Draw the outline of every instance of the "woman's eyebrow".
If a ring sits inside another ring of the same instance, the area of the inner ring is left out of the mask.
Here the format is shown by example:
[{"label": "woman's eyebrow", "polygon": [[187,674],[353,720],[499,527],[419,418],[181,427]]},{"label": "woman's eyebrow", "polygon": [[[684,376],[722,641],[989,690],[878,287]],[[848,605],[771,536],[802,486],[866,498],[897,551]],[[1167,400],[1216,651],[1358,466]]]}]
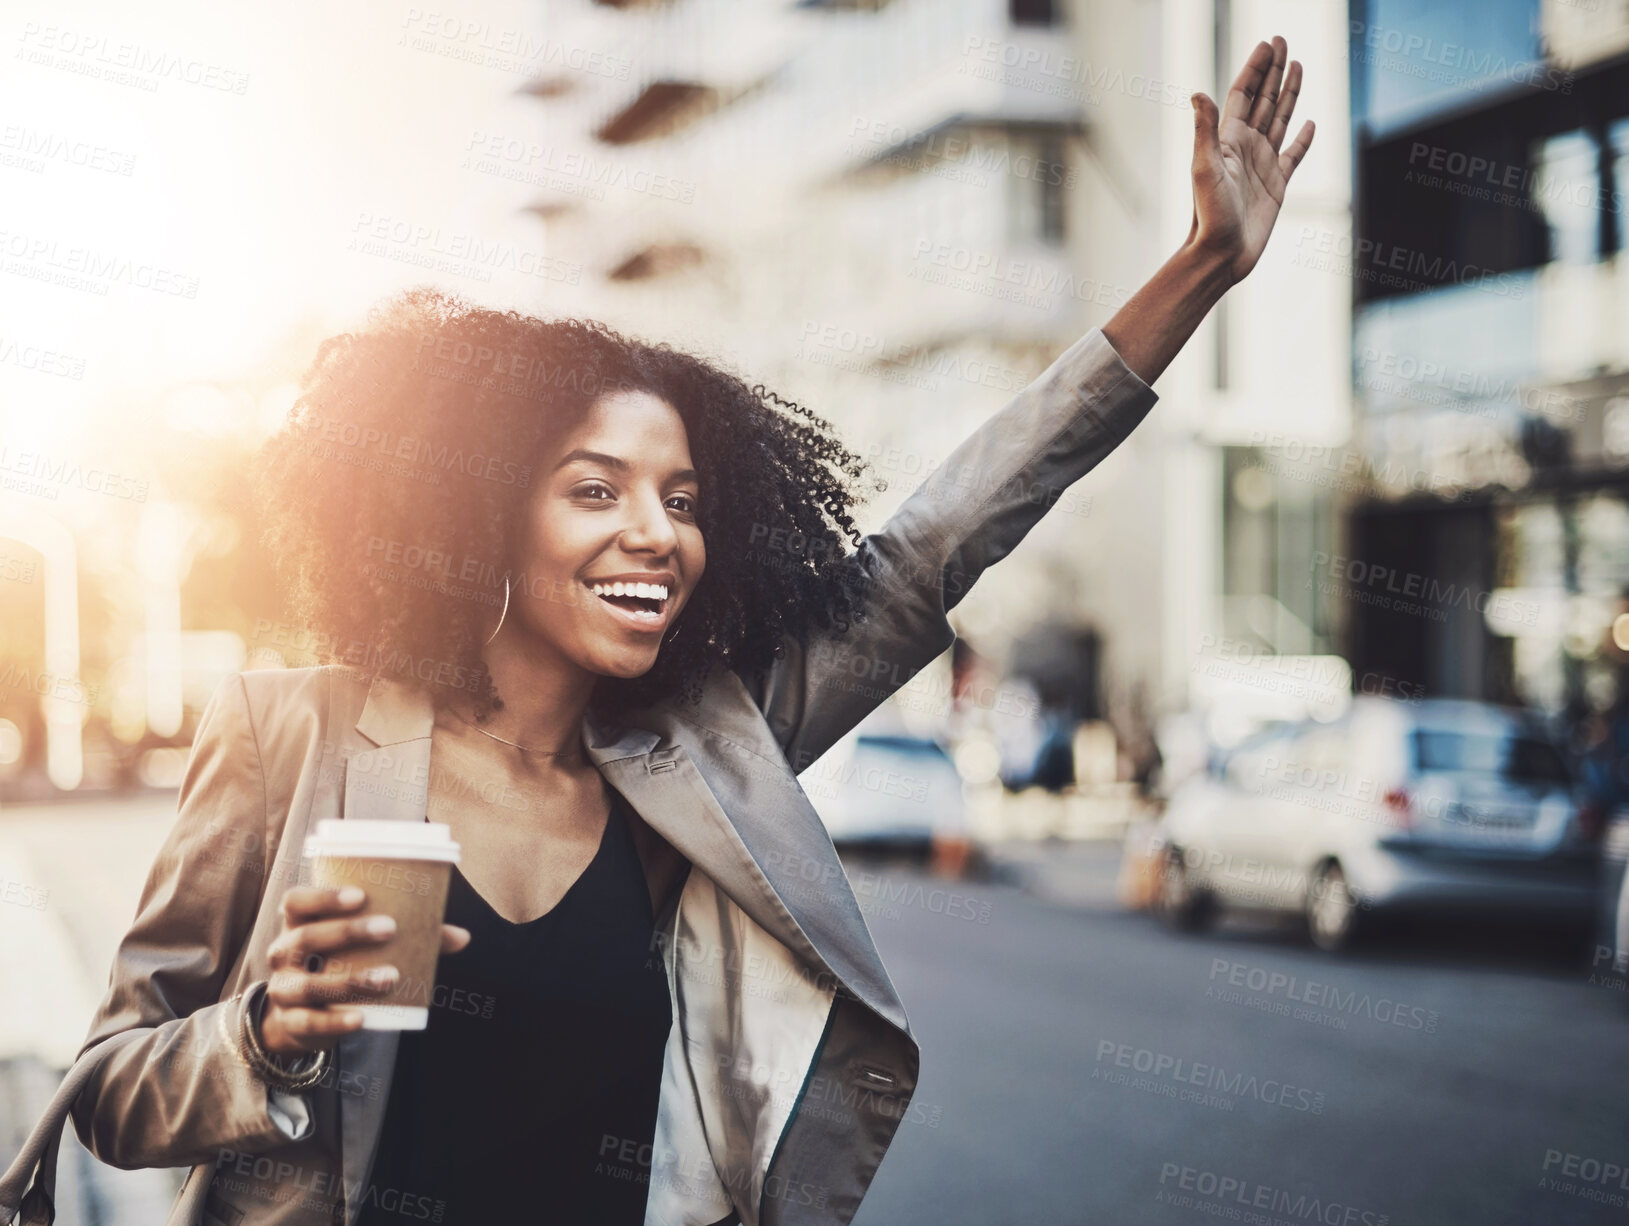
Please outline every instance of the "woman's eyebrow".
[{"label": "woman's eyebrow", "polygon": [[[630,463],[623,458],[582,448],[578,448],[566,453],[557,463],[552,471],[557,471],[574,462],[587,462],[599,464],[621,473],[627,473],[631,468]],[[693,467],[674,471],[669,477],[669,481],[699,481],[699,475]]]},{"label": "woman's eyebrow", "polygon": [[597,463],[620,472],[627,472],[631,466],[625,459],[604,453],[578,448],[565,454],[554,467],[554,472],[574,462],[586,462]]}]

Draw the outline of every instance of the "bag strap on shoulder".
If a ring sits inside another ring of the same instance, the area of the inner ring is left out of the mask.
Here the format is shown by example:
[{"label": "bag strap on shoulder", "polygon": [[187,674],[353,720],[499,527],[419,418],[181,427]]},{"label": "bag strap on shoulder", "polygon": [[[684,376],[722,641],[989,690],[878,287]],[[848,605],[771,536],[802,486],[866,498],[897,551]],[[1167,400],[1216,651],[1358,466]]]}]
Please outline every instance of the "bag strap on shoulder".
[{"label": "bag strap on shoulder", "polygon": [[125,1043],[151,1032],[155,1027],[136,1027],[107,1037],[81,1054],[65,1076],[10,1167],[0,1179],[0,1222],[26,1226],[51,1226],[55,1215],[54,1197],[56,1168],[64,1127],[79,1092],[110,1055]]}]

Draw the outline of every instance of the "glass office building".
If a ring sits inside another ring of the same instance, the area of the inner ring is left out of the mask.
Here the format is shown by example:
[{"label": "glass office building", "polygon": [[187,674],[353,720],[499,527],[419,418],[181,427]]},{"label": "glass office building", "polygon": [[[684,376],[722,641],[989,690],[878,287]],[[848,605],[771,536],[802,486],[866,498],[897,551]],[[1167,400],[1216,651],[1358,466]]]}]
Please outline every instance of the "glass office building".
[{"label": "glass office building", "polygon": [[1629,321],[1623,204],[1629,199],[1629,7],[1529,0],[1460,0],[1456,3],[1354,0],[1350,24],[1354,175],[1354,238],[1352,244],[1354,427],[1339,553],[1318,568],[1330,618],[1355,672],[1397,677],[1433,696],[1477,697],[1582,713],[1615,700],[1629,643]]}]

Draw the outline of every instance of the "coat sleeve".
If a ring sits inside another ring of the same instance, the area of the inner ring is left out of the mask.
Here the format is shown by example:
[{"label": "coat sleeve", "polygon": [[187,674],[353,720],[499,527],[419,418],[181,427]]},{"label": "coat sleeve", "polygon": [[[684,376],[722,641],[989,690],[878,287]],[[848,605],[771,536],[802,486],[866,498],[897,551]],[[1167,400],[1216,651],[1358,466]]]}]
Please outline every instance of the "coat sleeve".
[{"label": "coat sleeve", "polygon": [[1125,362],[1097,327],[1072,344],[1034,381],[965,441],[922,483],[878,532],[866,537],[849,561],[866,579],[865,616],[847,629],[783,641],[784,656],[758,678],[744,680],[796,773],[801,773],[878,705],[952,644],[955,635],[947,616],[985,570],[1009,554],[1066,490],[1118,446],[1146,416],[1159,397]]},{"label": "coat sleeve", "polygon": [[81,1051],[115,1033],[140,1028],[148,1033],[119,1047],[89,1080],[75,1102],[72,1117],[79,1140],[101,1161],[122,1169],[217,1162],[222,1151],[259,1152],[309,1137],[314,1126],[308,1096],[269,1090],[238,1058],[222,1032],[236,1033],[242,1000],[218,1001],[229,974],[249,938],[269,871],[265,778],[243,678],[238,674],[221,683],[202,715],[179,796],[178,815],[149,872],[134,921],[118,946],[108,988]]}]

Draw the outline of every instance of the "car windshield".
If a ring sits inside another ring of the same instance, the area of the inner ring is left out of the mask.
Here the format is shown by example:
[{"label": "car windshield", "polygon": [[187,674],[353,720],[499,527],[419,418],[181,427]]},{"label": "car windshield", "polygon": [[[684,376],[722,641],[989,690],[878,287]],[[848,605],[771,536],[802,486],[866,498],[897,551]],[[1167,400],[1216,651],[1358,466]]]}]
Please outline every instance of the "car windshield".
[{"label": "car windshield", "polygon": [[1512,735],[1471,735],[1451,731],[1418,729],[1413,734],[1415,768],[1423,772],[1459,772],[1492,775],[1521,782],[1568,783],[1570,778],[1565,763],[1552,745],[1536,737]]}]

